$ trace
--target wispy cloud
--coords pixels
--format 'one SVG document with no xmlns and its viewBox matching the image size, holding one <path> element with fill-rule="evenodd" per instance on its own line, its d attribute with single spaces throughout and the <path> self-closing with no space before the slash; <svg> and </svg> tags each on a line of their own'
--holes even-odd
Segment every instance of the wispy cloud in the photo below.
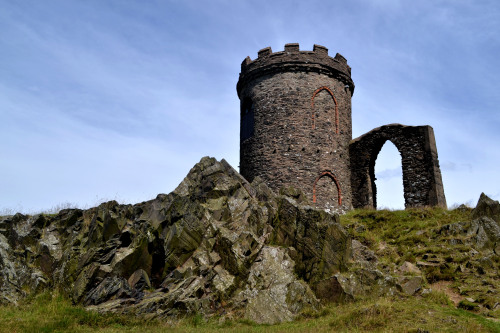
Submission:
<svg viewBox="0 0 500 333">
<path fill-rule="evenodd" d="M 359 0 L 340 3 L 320 1 L 258 1 L 247 2 L 218 0 L 205 7 L 194 1 L 112 2 L 93 1 L 79 2 L 52 0 L 3 3 L 0 12 L 0 161 L 0 188 L 9 189 L 0 194 L 0 204 L 7 207 L 21 206 L 28 210 L 67 201 L 92 202 L 96 196 L 122 197 L 124 201 L 142 200 L 173 189 L 195 162 L 205 154 L 227 159 L 234 166 L 238 166 L 239 136 L 239 103 L 235 89 L 241 62 L 247 55 L 254 59 L 259 49 L 268 46 L 279 52 L 287 42 L 300 42 L 303 50 L 311 49 L 314 43 L 328 46 L 331 56 L 338 52 L 347 57 L 356 86 L 353 98 L 353 135 L 358 136 L 380 125 L 397 122 L 409 125 L 431 124 L 435 132 L 448 202 L 476 200 L 480 192 L 497 193 L 500 179 L 495 171 L 500 160 L 496 143 L 500 141 L 499 126 L 500 45 L 497 35 L 500 25 L 500 5 L 494 1 L 475 3 L 459 1 L 369 1 Z M 394 182 L 401 158 L 396 153 L 384 160 L 380 155 L 375 166 L 381 170 L 380 181 Z"/>
</svg>

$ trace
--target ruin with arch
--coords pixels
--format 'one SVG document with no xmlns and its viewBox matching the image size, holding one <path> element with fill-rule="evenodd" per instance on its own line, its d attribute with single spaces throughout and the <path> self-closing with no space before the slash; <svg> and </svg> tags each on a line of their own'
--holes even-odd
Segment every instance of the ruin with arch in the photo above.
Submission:
<svg viewBox="0 0 500 333">
<path fill-rule="evenodd" d="M 284 51 L 274 52 L 268 47 L 260 50 L 255 61 L 247 57 L 242 63 L 237 88 L 240 104 L 241 121 L 240 132 L 240 172 L 249 182 L 260 176 L 275 192 L 283 187 L 290 186 L 301 189 L 313 205 L 335 211 L 344 211 L 354 208 L 377 208 L 377 191 L 375 181 L 375 161 L 385 142 L 390 141 L 395 145 L 401 156 L 405 207 L 439 206 L 446 207 L 446 203 L 433 130 L 431 126 L 408 126 L 393 124 L 380 127 L 352 140 L 351 100 L 355 87 L 351 77 L 351 69 L 343 55 L 337 54 L 331 58 L 326 47 L 315 44 L 312 51 L 301 51 L 297 43 L 285 44 Z"/>
</svg>

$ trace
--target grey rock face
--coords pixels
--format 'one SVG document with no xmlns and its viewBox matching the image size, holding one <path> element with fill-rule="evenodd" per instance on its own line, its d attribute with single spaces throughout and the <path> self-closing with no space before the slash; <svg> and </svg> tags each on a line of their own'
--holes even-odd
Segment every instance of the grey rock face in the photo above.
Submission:
<svg viewBox="0 0 500 333">
<path fill-rule="evenodd" d="M 250 269 L 247 286 L 236 295 L 235 301 L 240 304 L 245 304 L 244 309 L 244 316 L 249 319 L 258 322 L 272 324 L 280 322 L 284 320 L 292 320 L 298 312 L 306 307 L 318 308 L 319 302 L 310 289 L 303 281 L 298 281 L 294 275 L 294 261 L 290 258 L 285 249 L 278 247 L 269 247 L 267 246 L 262 249 L 259 256 Z"/>
<path fill-rule="evenodd" d="M 404 293 L 408 295 L 413 295 L 419 291 L 422 287 L 424 283 L 424 280 L 422 276 L 412 276 L 410 277 L 404 276 L 399 278 L 399 285 Z"/>
<path fill-rule="evenodd" d="M 476 207 L 471 214 L 473 220 L 455 223 L 442 226 L 437 232 L 449 235 L 458 235 L 465 236 L 464 241 L 478 249 L 490 249 L 499 255 L 500 251 L 500 206 L 499 202 L 491 199 L 482 193 L 479 199 Z"/>
<path fill-rule="evenodd" d="M 365 263 L 367 264 L 372 263 L 377 261 L 378 259 L 374 252 L 369 249 L 368 247 L 363 245 L 363 244 L 356 240 L 352 240 L 352 259 L 355 261 Z"/>
<path fill-rule="evenodd" d="M 486 247 L 495 248 L 500 241 L 500 225 L 492 219 L 485 216 L 483 216 L 472 221 L 468 233 L 469 235 L 473 236 L 478 248 L 484 248 Z"/>
<path fill-rule="evenodd" d="M 15 303 L 24 296 L 23 290 L 33 293 L 47 286 L 57 289 L 77 303 L 83 304 L 94 310 L 140 315 L 146 317 L 175 318 L 182 315 L 200 313 L 206 316 L 217 315 L 230 317 L 242 316 L 260 323 L 274 323 L 291 320 L 305 308 L 316 308 L 320 299 L 330 296 L 313 292 L 321 281 L 346 270 L 351 248 L 350 238 L 338 222 L 338 216 L 298 204 L 293 197 L 276 195 L 257 177 L 251 185 L 226 162 L 206 157 L 193 167 L 175 191 L 167 195 L 161 193 L 153 200 L 133 205 L 121 205 L 113 200 L 88 210 L 71 209 L 62 211 L 54 216 L 10 216 L 0 221 L 0 286 L 3 303 Z M 297 193 L 289 189 L 285 194 Z"/>
<path fill-rule="evenodd" d="M 11 252 L 11 248 L 5 236 L 0 233 L 0 304 L 8 304 L 10 303 L 17 304 L 17 302 L 23 295 L 18 285 L 19 277 L 17 276 L 16 269 L 15 265 L 10 254 Z"/>
<path fill-rule="evenodd" d="M 483 193 L 481 193 L 480 197 L 477 204 L 475 208 L 472 212 L 472 217 L 473 219 L 485 216 L 490 218 L 494 220 L 500 224 L 500 203 L 497 201 L 490 198 Z"/>
</svg>

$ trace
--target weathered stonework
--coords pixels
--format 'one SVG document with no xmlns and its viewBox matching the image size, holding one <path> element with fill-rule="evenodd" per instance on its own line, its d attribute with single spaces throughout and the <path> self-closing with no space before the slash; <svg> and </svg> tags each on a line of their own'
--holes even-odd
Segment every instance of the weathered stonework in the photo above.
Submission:
<svg viewBox="0 0 500 333">
<path fill-rule="evenodd" d="M 351 171 L 351 180 L 353 192 L 353 207 L 376 207 L 375 161 L 384 143 L 388 140 L 394 144 L 402 156 L 403 182 L 405 207 L 438 206 L 446 207 L 446 203 L 439 165 L 437 151 L 433 129 L 429 126 L 406 126 L 398 124 L 392 124 L 377 128 L 353 140 L 350 145 Z"/>
<path fill-rule="evenodd" d="M 261 176 L 271 188 L 277 191 L 283 186 L 289 185 L 302 189 L 310 200 L 325 208 L 351 208 L 351 192 L 349 160 L 349 143 L 352 137 L 351 110 L 351 96 L 355 86 L 350 77 L 350 68 L 344 58 L 338 54 L 333 58 L 329 57 L 327 49 L 321 46 L 315 45 L 313 51 L 299 51 L 298 44 L 286 44 L 284 52 L 272 53 L 270 47 L 259 51 L 259 57 L 252 62 L 248 56 L 243 62 L 237 89 L 241 102 L 241 128 L 240 173 L 251 182 L 257 176 Z"/>
<path fill-rule="evenodd" d="M 406 150 L 403 165 L 405 180 L 405 198 L 407 207 L 427 205 L 446 205 L 444 196 L 432 128 L 428 127 L 427 134 L 418 135 L 409 130 L 383 132 L 380 137 L 375 135 L 373 145 L 369 139 L 357 139 L 352 142 L 351 98 L 354 90 L 354 84 L 350 76 L 351 70 L 345 58 L 338 53 L 333 58 L 328 55 L 328 48 L 314 44 L 313 51 L 299 51 L 299 44 L 286 44 L 283 52 L 272 52 L 270 47 L 259 50 L 257 59 L 252 61 L 248 56 L 242 63 L 237 89 L 240 100 L 241 123 L 240 134 L 240 173 L 251 182 L 258 175 L 276 192 L 286 185 L 301 189 L 312 204 L 319 207 L 343 212 L 354 207 L 376 206 L 373 170 L 373 166 L 377 155 L 386 140 L 398 141 L 397 148 Z M 417 147 L 414 154 L 406 153 L 410 147 Z M 404 143 L 407 135 L 412 143 Z"/>
</svg>

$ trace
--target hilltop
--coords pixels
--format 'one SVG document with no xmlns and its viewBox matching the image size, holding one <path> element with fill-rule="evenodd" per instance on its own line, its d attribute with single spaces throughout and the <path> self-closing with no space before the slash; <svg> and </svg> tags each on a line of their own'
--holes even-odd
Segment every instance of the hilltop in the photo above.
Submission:
<svg viewBox="0 0 500 333">
<path fill-rule="evenodd" d="M 50 215 L 42 214 L 31 216 L 19 214 L 0 218 L 0 275 L 2 327 L 12 330 L 24 330 L 45 323 L 48 329 L 87 329 L 112 326 L 157 329 L 198 326 L 208 329 L 259 330 L 265 327 L 256 324 L 281 324 L 268 329 L 308 331 L 329 328 L 339 330 L 452 330 L 494 331 L 499 329 L 500 205 L 483 194 L 475 209 L 462 206 L 452 210 L 429 208 L 400 211 L 355 210 L 341 216 L 312 208 L 301 192 L 292 188 L 284 188 L 276 195 L 259 178 L 250 184 L 224 161 L 204 157 L 190 172 L 174 192 L 137 205 L 122 205 L 112 201 L 87 210 L 69 209 Z"/>
</svg>

